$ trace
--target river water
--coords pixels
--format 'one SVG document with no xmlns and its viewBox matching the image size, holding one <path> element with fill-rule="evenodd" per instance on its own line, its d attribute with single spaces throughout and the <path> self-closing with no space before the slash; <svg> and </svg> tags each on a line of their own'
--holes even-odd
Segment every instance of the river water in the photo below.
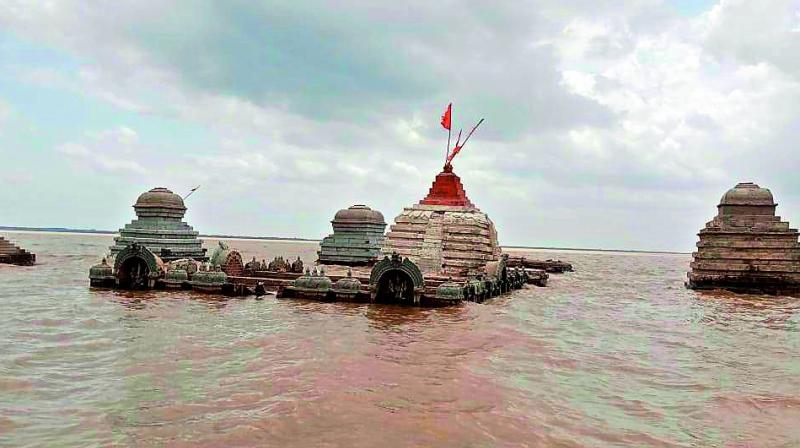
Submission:
<svg viewBox="0 0 800 448">
<path fill-rule="evenodd" d="M 558 258 L 573 262 L 577 272 L 552 276 L 548 288 L 531 287 L 488 302 L 443 309 L 427 309 L 250 298 L 225 300 L 179 292 L 131 293 L 89 289 L 87 271 L 111 243 L 111 236 L 32 233 L 3 233 L 38 255 L 37 267 L 0 266 L 0 446 L 342 446 L 355 447 L 444 446 L 467 447 L 523 446 L 590 447 L 635 446 L 800 446 L 800 299 L 694 292 L 683 288 L 689 255 L 530 251 L 537 258 Z M 314 243 L 249 241 L 231 241 L 248 257 L 301 256 L 308 262 L 314 259 Z"/>
</svg>

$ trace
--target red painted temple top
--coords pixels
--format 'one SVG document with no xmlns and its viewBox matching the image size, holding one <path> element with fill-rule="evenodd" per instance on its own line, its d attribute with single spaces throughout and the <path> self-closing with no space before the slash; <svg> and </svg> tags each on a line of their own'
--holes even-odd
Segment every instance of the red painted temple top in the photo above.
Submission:
<svg viewBox="0 0 800 448">
<path fill-rule="evenodd" d="M 466 193 L 459 177 L 452 172 L 452 165 L 446 164 L 442 172 L 438 174 L 430 189 L 428 195 L 419 203 L 422 205 L 437 205 L 450 206 L 475 207 L 467 197 Z"/>
</svg>

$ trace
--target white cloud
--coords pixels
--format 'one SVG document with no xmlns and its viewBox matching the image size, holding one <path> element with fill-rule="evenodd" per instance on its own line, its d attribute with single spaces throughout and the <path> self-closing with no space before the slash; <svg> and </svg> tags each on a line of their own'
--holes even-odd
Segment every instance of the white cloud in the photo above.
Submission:
<svg viewBox="0 0 800 448">
<path fill-rule="evenodd" d="M 135 130 L 122 126 L 117 128 L 95 132 L 87 132 L 85 141 L 81 143 L 69 142 L 58 145 L 55 150 L 64 155 L 81 167 L 100 172 L 139 174 L 144 174 L 148 171 L 134 158 L 143 155 L 142 149 L 137 145 L 138 135 Z"/>
<path fill-rule="evenodd" d="M 12 106 L 8 103 L 0 99 L 0 136 L 4 135 L 4 129 L 10 121 L 13 114 L 13 110 Z"/>
<path fill-rule="evenodd" d="M 797 0 L 751 1 L 723 0 L 708 13 L 691 18 L 676 15 L 658 1 L 583 2 L 538 1 L 493 5 L 491 14 L 472 3 L 454 10 L 431 4 L 393 6 L 354 1 L 340 7 L 344 13 L 327 18 L 328 8 L 279 7 L 288 28 L 312 26 L 336 45 L 324 56 L 305 46 L 293 47 L 296 54 L 271 46 L 258 34 L 225 51 L 198 51 L 202 45 L 223 43 L 213 30 L 235 24 L 220 22 L 209 3 L 164 12 L 159 2 L 116 2 L 114 8 L 74 0 L 36 3 L 10 1 L 0 4 L 0 24 L 16 35 L 67 52 L 80 61 L 78 70 L 68 73 L 45 67 L 18 67 L 20 80 L 98 98 L 123 111 L 203 128 L 210 137 L 171 165 L 150 155 L 142 141 L 154 137 L 123 127 L 88 134 L 82 140 L 61 144 L 57 151 L 84 167 L 103 172 L 158 174 L 159 183 L 211 183 L 218 198 L 232 198 L 245 210 L 254 202 L 281 215 L 310 216 L 297 232 L 316 232 L 329 221 L 328 210 L 308 211 L 318 203 L 338 209 L 352 201 L 381 205 L 385 214 L 421 199 L 442 162 L 445 136 L 437 120 L 448 100 L 455 101 L 457 127 L 486 115 L 487 121 L 455 164 L 474 201 L 494 214 L 506 242 L 585 244 L 584 235 L 604 238 L 593 246 L 641 248 L 637 244 L 655 239 L 650 248 L 687 249 L 722 191 L 739 180 L 763 179 L 767 186 L 789 186 L 793 180 L 784 167 L 795 164 L 800 97 L 800 69 Z M 295 79 L 268 78 L 291 63 L 309 63 L 327 92 Z M 264 223 L 238 215 L 233 221 L 252 229 L 218 229 L 230 233 L 259 232 Z M 610 211 L 620 216 L 609 229 L 597 218 Z M 624 234 L 616 231 L 623 216 L 634 221 Z M 272 20 L 258 6 L 252 20 Z M 150 40 L 134 33 L 143 29 L 152 35 L 170 38 Z M 311 205 L 296 198 L 314 198 Z"/>
</svg>

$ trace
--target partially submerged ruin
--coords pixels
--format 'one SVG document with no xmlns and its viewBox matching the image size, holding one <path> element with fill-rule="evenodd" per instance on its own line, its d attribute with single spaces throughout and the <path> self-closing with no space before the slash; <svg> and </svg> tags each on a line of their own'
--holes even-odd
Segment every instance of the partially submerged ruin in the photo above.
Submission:
<svg viewBox="0 0 800 448">
<path fill-rule="evenodd" d="M 90 268 L 90 285 L 98 287 L 113 287 L 129 289 L 173 288 L 192 289 L 207 292 L 238 294 L 247 293 L 243 288 L 237 288 L 227 280 L 227 275 L 241 275 L 244 269 L 241 255 L 221 241 L 209 259 L 196 231 L 182 220 L 187 210 L 182 197 L 165 188 L 158 187 L 141 194 L 134 205 L 137 218 L 120 230 L 120 235 L 115 238 L 108 257 Z"/>
<path fill-rule="evenodd" d="M 332 221 L 333 233 L 322 240 L 318 254 L 318 263 L 323 264 L 362 266 L 373 264 L 380 258 L 381 250 L 385 237 L 384 233 L 386 225 L 383 214 L 364 205 L 354 205 L 336 213 Z"/>
<path fill-rule="evenodd" d="M 36 259 L 35 255 L 17 246 L 11 242 L 0 236 L 0 263 L 7 264 L 11 264 L 23 266 L 30 266 L 34 265 Z"/>
<path fill-rule="evenodd" d="M 292 261 L 277 255 L 271 263 L 253 260 L 243 265 L 242 255 L 221 242 L 209 258 L 196 232 L 182 220 L 186 210 L 184 199 L 165 188 L 156 188 L 141 195 L 134 206 L 138 218 L 120 230 L 108 258 L 90 269 L 91 285 L 125 288 L 190 288 L 197 291 L 233 294 L 262 294 L 269 290 L 275 291 L 277 297 L 433 306 L 451 305 L 466 300 L 479 302 L 528 284 L 546 286 L 548 275 L 544 270 L 530 268 L 524 259 L 516 260 L 513 267 L 501 252 L 495 227 L 490 218 L 469 200 L 459 177 L 453 171 L 451 160 L 463 147 L 459 135 L 456 144 L 424 199 L 400 212 L 386 236 L 384 214 L 363 205 L 355 205 L 337 212 L 332 222 L 333 233 L 321 241 L 317 267 L 304 269 L 300 258 Z"/>
<path fill-rule="evenodd" d="M 278 296 L 326 300 L 341 300 L 433 306 L 451 305 L 466 300 L 481 301 L 531 283 L 543 286 L 547 278 L 547 273 L 519 267 L 513 268 L 506 266 L 507 256 L 501 255 L 495 228 L 489 217 L 470 202 L 459 178 L 448 163 L 436 178 L 427 196 L 418 203 L 403 210 L 395 219 L 385 239 L 382 249 L 383 258 L 369 266 L 354 268 L 339 266 L 326 266 L 327 271 L 315 269 L 287 284 L 278 285 Z"/>
<path fill-rule="evenodd" d="M 780 294 L 800 292 L 800 245 L 798 241 L 798 230 L 791 228 L 789 223 L 775 215 L 777 205 L 770 190 L 749 182 L 738 184 L 724 194 L 718 206 L 718 214 L 698 233 L 699 239 L 688 276 L 687 287 L 695 289 L 725 289 L 739 292 Z"/>
<path fill-rule="evenodd" d="M 414 260 L 422 270 L 439 274 L 461 277 L 479 275 L 487 263 L 499 261 L 501 251 L 498 243 L 497 232 L 491 219 L 470 202 L 459 177 L 453 171 L 451 165 L 446 165 L 442 172 L 438 174 L 427 196 L 416 204 L 403 210 L 395 219 L 387 236 L 384 252 L 390 254 L 395 252 L 402 256 Z"/>
<path fill-rule="evenodd" d="M 133 206 L 137 217 L 123 228 L 119 230 L 119 235 L 114 240 L 115 244 L 110 248 L 110 253 L 113 258 L 131 244 L 137 243 L 159 256 L 164 261 L 171 261 L 184 258 L 188 258 L 200 261 L 207 261 L 206 251 L 202 246 L 202 242 L 198 237 L 198 232 L 182 220 L 187 210 L 182 197 L 165 188 L 158 187 L 141 194 Z"/>
</svg>

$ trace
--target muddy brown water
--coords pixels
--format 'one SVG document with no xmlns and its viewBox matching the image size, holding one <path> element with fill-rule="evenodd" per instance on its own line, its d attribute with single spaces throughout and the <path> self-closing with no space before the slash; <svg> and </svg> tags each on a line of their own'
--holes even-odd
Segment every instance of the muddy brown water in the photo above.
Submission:
<svg viewBox="0 0 800 448">
<path fill-rule="evenodd" d="M 111 242 L 111 236 L 8 232 L 3 234 L 37 254 L 37 267 L 0 266 L 0 446 L 342 446 L 355 447 L 446 446 L 469 447 L 520 446 L 602 447 L 625 446 L 800 446 L 800 299 L 694 292 L 683 288 L 689 255 L 534 251 L 529 254 L 541 258 L 555 257 L 573 262 L 577 272 L 552 277 L 548 288 L 528 288 L 488 302 L 443 309 L 427 309 L 250 298 L 226 300 L 180 292 L 127 293 L 88 288 L 87 272 Z M 232 241 L 248 258 L 281 255 L 314 260 L 314 243 L 250 241 Z"/>
</svg>

